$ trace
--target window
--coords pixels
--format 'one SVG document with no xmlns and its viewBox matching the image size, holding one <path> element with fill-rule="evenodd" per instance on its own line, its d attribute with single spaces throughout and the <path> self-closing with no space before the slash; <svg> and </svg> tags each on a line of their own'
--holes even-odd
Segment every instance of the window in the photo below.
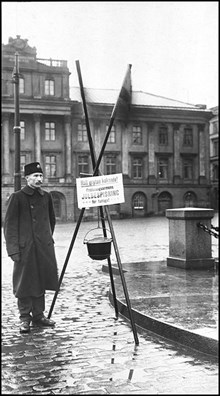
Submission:
<svg viewBox="0 0 220 396">
<path fill-rule="evenodd" d="M 213 167 L 213 175 L 212 177 L 213 181 L 218 181 L 219 177 L 219 168 L 218 164 L 214 164 Z"/>
<path fill-rule="evenodd" d="M 46 155 L 45 160 L 45 171 L 46 177 L 56 177 L 57 169 L 56 160 L 56 156 L 54 155 Z"/>
<path fill-rule="evenodd" d="M 143 175 L 143 162 L 141 158 L 133 158 L 132 164 L 132 168 L 133 178 L 136 179 L 142 179 Z"/>
<path fill-rule="evenodd" d="M 191 128 L 185 128 L 184 131 L 184 135 L 183 142 L 184 146 L 193 146 L 193 132 Z"/>
<path fill-rule="evenodd" d="M 193 178 L 193 161 L 190 159 L 184 159 L 183 162 L 183 179 L 192 180 Z"/>
<path fill-rule="evenodd" d="M 106 155 L 105 158 L 105 173 L 108 174 L 112 174 L 116 173 L 116 160 L 115 156 L 111 155 Z"/>
<path fill-rule="evenodd" d="M 86 125 L 84 124 L 78 124 L 77 137 L 78 142 L 87 142 L 88 140 Z"/>
<path fill-rule="evenodd" d="M 20 94 L 24 94 L 25 93 L 24 78 L 21 78 L 20 76 L 19 81 L 19 92 Z"/>
<path fill-rule="evenodd" d="M 108 143 L 115 143 L 116 141 L 116 135 L 115 126 L 113 125 L 111 129 L 111 131 L 108 139 Z M 106 127 L 106 134 L 108 130 L 108 124 Z"/>
<path fill-rule="evenodd" d="M 20 138 L 21 140 L 25 140 L 25 122 L 24 121 L 20 121 L 20 129 L 21 127 L 20 134 Z"/>
<path fill-rule="evenodd" d="M 218 139 L 214 139 L 216 140 L 212 140 L 213 154 L 213 156 L 218 156 Z"/>
<path fill-rule="evenodd" d="M 218 133 L 218 122 L 213 122 L 213 133 Z"/>
<path fill-rule="evenodd" d="M 54 96 L 55 89 L 54 91 L 54 89 L 55 85 L 53 80 L 51 80 L 47 79 L 46 81 L 45 79 L 45 95 L 49 95 Z"/>
<path fill-rule="evenodd" d="M 55 123 L 53 122 L 46 122 L 45 125 L 45 140 L 50 141 L 54 141 L 55 139 Z"/>
<path fill-rule="evenodd" d="M 158 161 L 158 175 L 159 179 L 166 179 L 167 181 L 168 177 L 168 159 L 164 158 L 166 159 L 160 158 Z"/>
<path fill-rule="evenodd" d="M 159 145 L 168 145 L 168 129 L 165 127 L 160 127 L 159 130 Z"/>
<path fill-rule="evenodd" d="M 78 175 L 83 174 L 87 174 L 87 175 L 89 174 L 89 170 L 88 155 L 79 155 L 78 158 Z"/>
<path fill-rule="evenodd" d="M 133 144 L 137 145 L 141 145 L 142 143 L 142 134 L 141 127 L 137 126 L 133 126 L 132 130 L 132 134 Z"/>
<path fill-rule="evenodd" d="M 143 210 L 145 206 L 145 197 L 143 193 L 137 193 L 134 195 L 133 202 L 133 208 L 136 210 Z"/>
</svg>

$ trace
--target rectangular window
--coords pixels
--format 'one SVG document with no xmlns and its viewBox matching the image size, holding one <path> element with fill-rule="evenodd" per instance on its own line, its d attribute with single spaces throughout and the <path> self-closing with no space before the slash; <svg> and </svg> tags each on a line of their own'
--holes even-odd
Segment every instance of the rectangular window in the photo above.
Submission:
<svg viewBox="0 0 220 396">
<path fill-rule="evenodd" d="M 132 140 L 134 145 L 141 145 L 142 143 L 142 131 L 140 126 L 133 126 L 132 131 Z"/>
<path fill-rule="evenodd" d="M 19 81 L 19 92 L 20 94 L 24 94 L 25 92 L 24 78 L 21 78 L 20 76 Z"/>
<path fill-rule="evenodd" d="M 79 155 L 78 158 L 78 175 L 83 174 L 88 175 L 89 173 L 89 168 L 88 155 Z"/>
<path fill-rule="evenodd" d="M 184 146 L 188 146 L 192 147 L 193 145 L 193 132 L 191 128 L 186 128 L 184 129 L 184 133 L 183 142 Z"/>
<path fill-rule="evenodd" d="M 55 89 L 54 91 L 55 84 L 53 80 L 45 80 L 45 95 L 49 95 L 54 96 L 54 95 Z"/>
<path fill-rule="evenodd" d="M 56 160 L 56 156 L 54 155 L 46 155 L 45 158 L 45 171 L 46 177 L 56 177 L 57 169 Z"/>
<path fill-rule="evenodd" d="M 159 179 L 162 179 L 167 180 L 168 178 L 168 159 L 164 158 L 166 159 L 160 158 L 158 161 L 158 175 Z"/>
<path fill-rule="evenodd" d="M 218 156 L 218 139 L 216 139 L 212 141 L 213 152 L 213 156 Z"/>
<path fill-rule="evenodd" d="M 108 143 L 115 143 L 116 141 L 116 135 L 115 126 L 113 125 L 111 129 L 111 131 L 108 139 Z M 106 134 L 108 130 L 108 125 L 106 125 Z"/>
<path fill-rule="evenodd" d="M 108 174 L 113 174 L 117 173 L 116 170 L 116 160 L 115 156 L 111 155 L 106 155 L 105 158 L 105 173 Z"/>
<path fill-rule="evenodd" d="M 132 163 L 132 170 L 133 178 L 136 179 L 142 179 L 143 175 L 143 162 L 141 158 L 133 158 Z"/>
<path fill-rule="evenodd" d="M 168 145 L 168 129 L 165 127 L 160 127 L 159 130 L 159 145 Z"/>
<path fill-rule="evenodd" d="M 55 123 L 53 122 L 46 122 L 45 125 L 45 140 L 50 141 L 54 141 L 55 139 Z"/>
<path fill-rule="evenodd" d="M 212 171 L 213 175 L 213 181 L 218 181 L 219 179 L 219 168 L 218 164 L 214 164 L 213 167 Z"/>
<path fill-rule="evenodd" d="M 184 159 L 183 162 L 183 179 L 192 180 L 193 178 L 193 161 L 189 159 Z"/>
<path fill-rule="evenodd" d="M 25 122 L 24 121 L 20 121 L 20 129 L 21 127 L 20 132 L 20 138 L 21 140 L 25 140 Z"/>
<path fill-rule="evenodd" d="M 86 125 L 84 124 L 78 124 L 77 134 L 77 138 L 78 142 L 87 142 L 88 140 Z"/>
<path fill-rule="evenodd" d="M 213 122 L 213 133 L 218 133 L 218 122 Z"/>
</svg>

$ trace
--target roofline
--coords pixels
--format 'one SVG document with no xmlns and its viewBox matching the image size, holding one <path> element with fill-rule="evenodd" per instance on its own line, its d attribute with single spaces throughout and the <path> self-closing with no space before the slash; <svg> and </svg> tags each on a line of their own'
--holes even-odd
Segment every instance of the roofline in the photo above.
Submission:
<svg viewBox="0 0 220 396">
<path fill-rule="evenodd" d="M 176 99 L 170 98 L 163 96 L 154 94 L 140 90 L 132 90 L 132 93 L 140 93 L 144 94 L 163 99 L 179 103 L 184 105 L 192 106 L 191 109 L 196 111 L 199 110 L 208 111 L 212 111 L 206 108 L 203 108 L 207 105 L 199 105 L 181 101 Z M 139 106 L 149 108 L 147 107 L 154 108 L 166 108 L 170 109 L 171 108 L 178 109 L 178 107 L 178 106 L 166 106 L 146 105 L 141 105 L 132 104 L 132 106 Z M 84 87 L 84 89 L 93 90 L 106 91 L 110 91 L 119 92 L 120 90 L 108 88 L 98 88 Z M 106 104 L 112 105 L 110 103 L 102 102 L 89 102 L 91 103 L 103 105 Z M 70 86 L 70 91 L 72 87 L 80 90 L 80 87 L 76 86 Z M 185 107 L 181 106 L 183 107 L 179 107 L 181 109 L 186 109 L 190 110 L 190 108 L 189 107 Z"/>
</svg>

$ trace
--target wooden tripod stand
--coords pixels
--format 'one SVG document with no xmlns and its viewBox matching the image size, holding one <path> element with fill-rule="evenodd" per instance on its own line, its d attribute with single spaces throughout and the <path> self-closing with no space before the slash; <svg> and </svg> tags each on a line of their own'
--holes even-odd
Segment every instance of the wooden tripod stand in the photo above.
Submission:
<svg viewBox="0 0 220 396">
<path fill-rule="evenodd" d="M 99 173 L 99 167 L 112 126 L 114 122 L 116 112 L 116 108 L 114 107 L 106 134 L 98 159 L 96 160 L 95 152 L 92 138 L 90 128 L 85 97 L 79 61 L 76 61 L 76 66 L 79 80 L 80 88 L 84 111 L 89 144 L 92 163 L 93 169 L 93 176 L 97 176 Z M 105 212 L 111 234 L 116 257 L 118 265 L 124 293 L 127 305 L 130 320 L 135 342 L 136 345 L 139 345 L 135 323 L 133 318 L 131 306 L 127 288 L 125 280 L 118 248 L 112 223 L 109 211 L 108 206 L 105 206 Z M 59 280 L 58 290 L 56 291 L 49 311 L 48 318 L 50 318 L 55 304 L 56 300 L 65 272 L 72 249 L 84 214 L 85 208 L 82 208 L 76 225 L 65 261 L 63 267 Z M 113 298 L 116 317 L 117 320 L 118 316 L 118 308 L 113 275 L 111 261 L 109 256 L 108 261 L 108 265 L 111 284 Z M 106 230 L 104 216 L 104 210 L 102 206 L 99 207 L 100 212 L 103 232 L 104 237 L 106 237 Z"/>
</svg>

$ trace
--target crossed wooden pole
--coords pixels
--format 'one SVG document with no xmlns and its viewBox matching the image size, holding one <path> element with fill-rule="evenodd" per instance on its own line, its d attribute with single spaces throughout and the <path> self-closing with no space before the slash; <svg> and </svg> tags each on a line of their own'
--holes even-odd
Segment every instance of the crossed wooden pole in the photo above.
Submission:
<svg viewBox="0 0 220 396">
<path fill-rule="evenodd" d="M 81 94 L 85 117 L 88 139 L 90 150 L 93 169 L 93 176 L 97 176 L 100 172 L 99 171 L 99 166 L 102 159 L 106 144 L 111 131 L 112 126 L 114 122 L 116 112 L 114 107 L 111 117 L 108 128 L 98 159 L 96 157 L 91 133 L 85 97 L 79 61 L 76 61 L 76 65 L 78 76 Z M 125 280 L 118 248 L 112 223 L 108 207 L 109 206 L 105 206 L 105 212 L 109 226 L 118 266 L 128 310 L 130 320 L 134 338 L 136 346 L 140 344 L 139 343 L 135 323 L 133 318 L 131 306 L 128 292 Z M 59 292 L 60 288 L 65 272 L 80 225 L 84 214 L 85 208 L 82 208 L 75 228 L 69 248 L 67 254 L 59 280 L 58 287 L 57 291 L 55 292 L 53 300 L 49 311 L 48 318 L 50 318 Z M 110 257 L 106 260 L 108 260 L 108 265 L 112 292 L 115 311 L 116 319 L 118 319 L 118 307 L 115 289 L 112 267 Z M 106 230 L 104 216 L 104 211 L 102 206 L 99 207 L 102 225 L 103 233 L 104 237 L 106 237 Z"/>
</svg>

